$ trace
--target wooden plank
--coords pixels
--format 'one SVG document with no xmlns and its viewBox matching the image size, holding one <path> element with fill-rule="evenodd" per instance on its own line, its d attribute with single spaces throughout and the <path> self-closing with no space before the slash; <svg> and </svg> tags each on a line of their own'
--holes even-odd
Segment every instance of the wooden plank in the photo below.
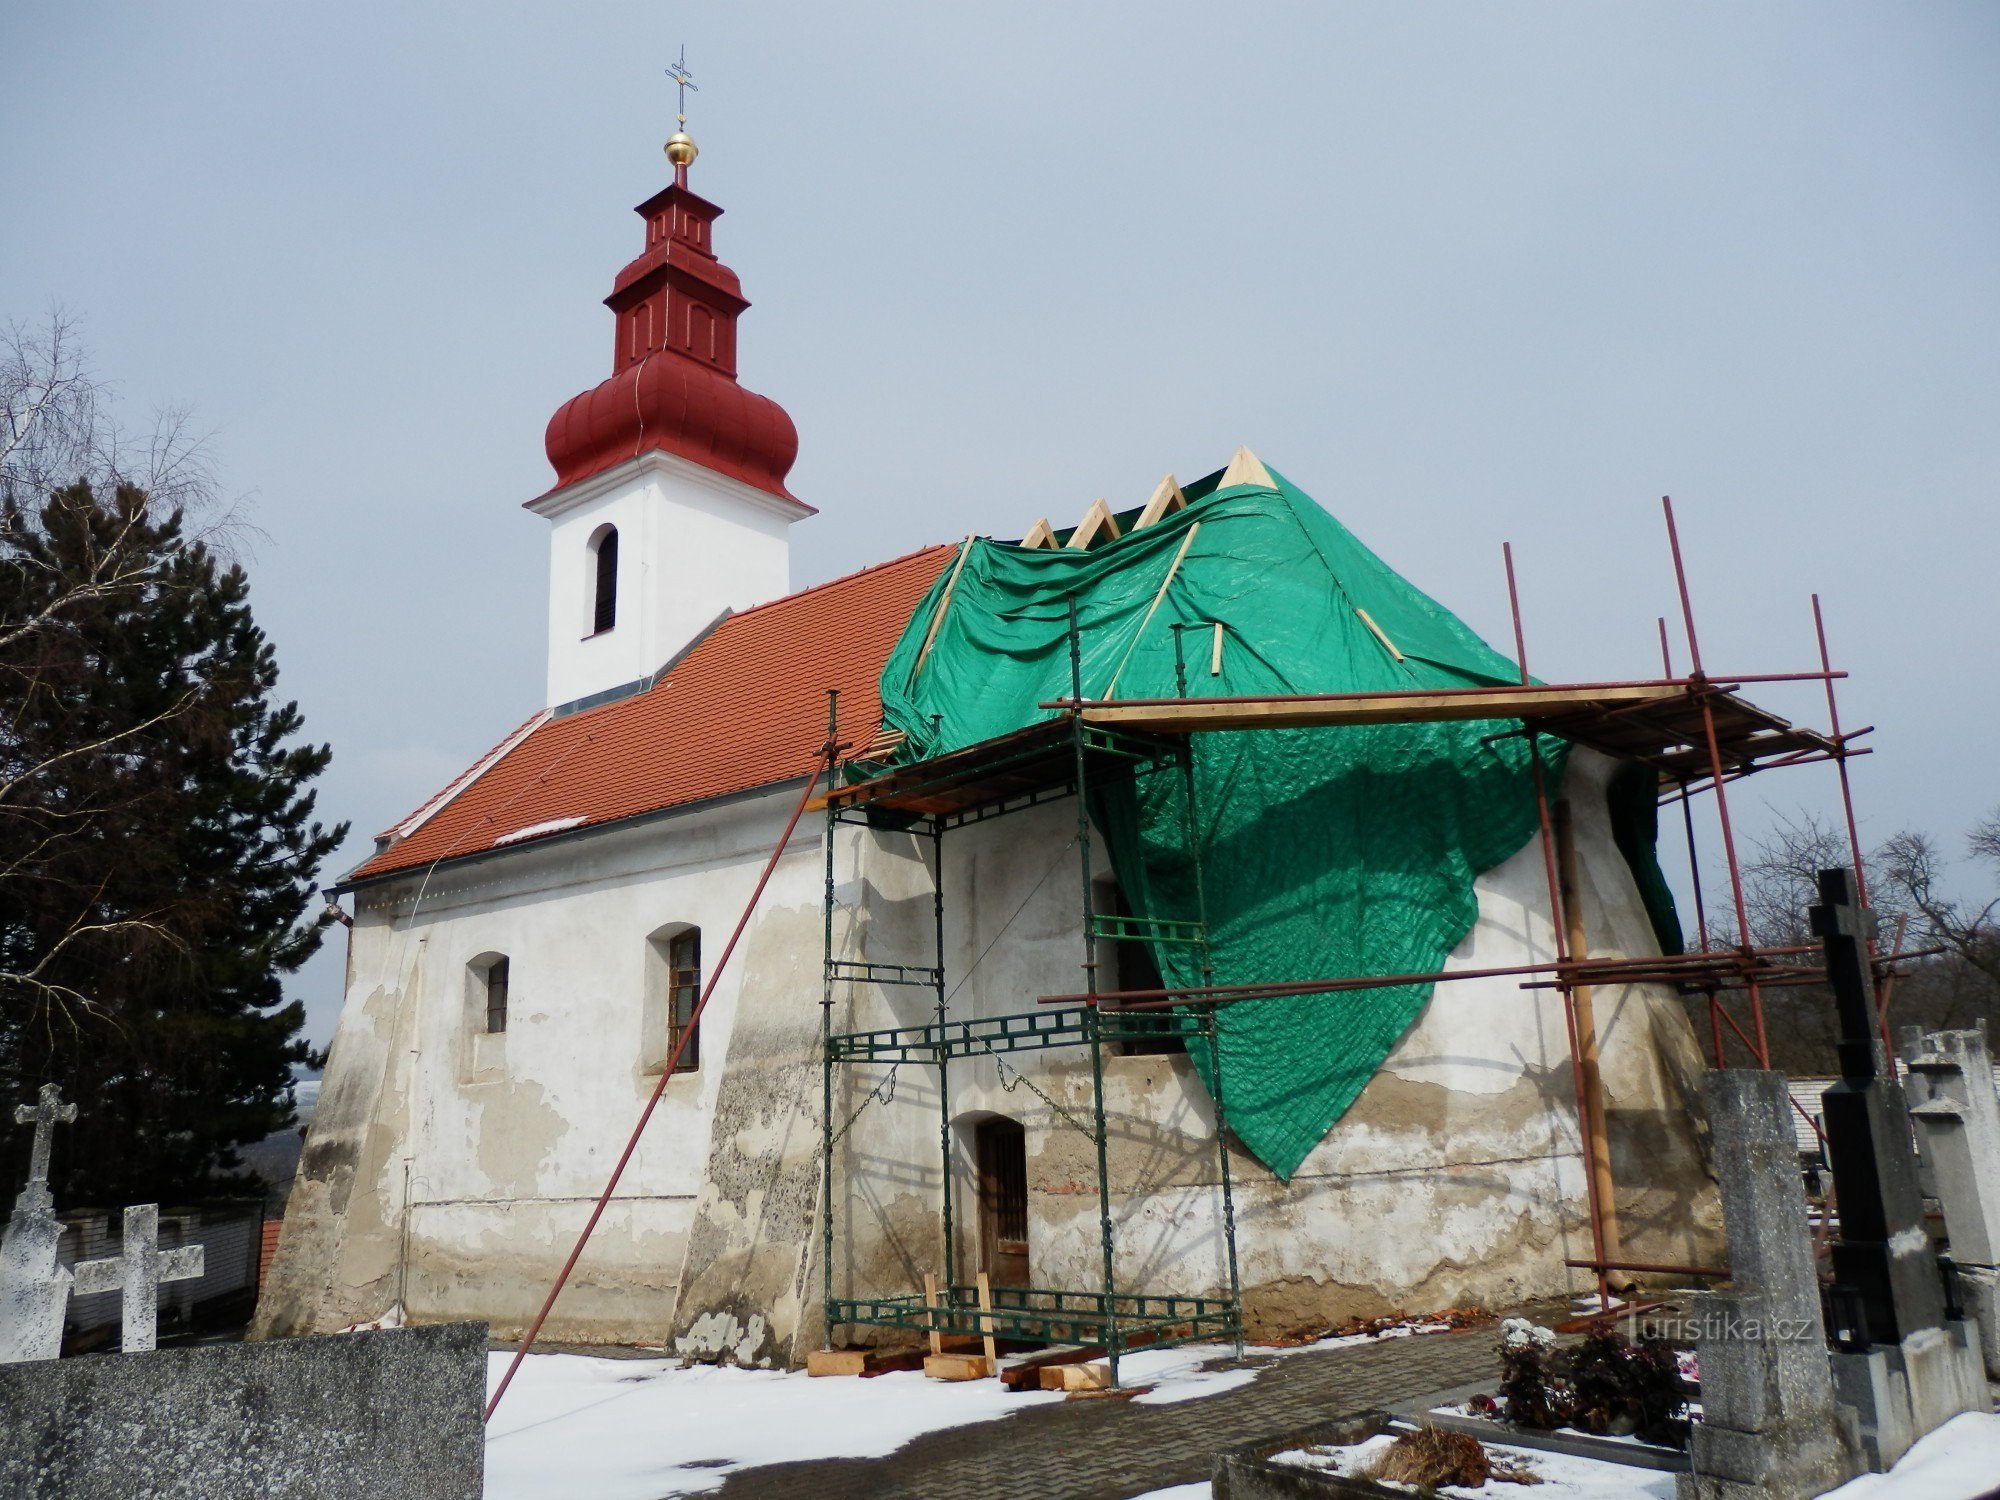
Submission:
<svg viewBox="0 0 2000 1500">
<path fill-rule="evenodd" d="M 1226 468 L 1218 484 L 1218 490 L 1245 484 L 1275 489 L 1276 485 L 1268 471 L 1254 453 L 1245 446 L 1239 445 Z"/>
<path fill-rule="evenodd" d="M 867 1351 L 856 1349 L 810 1350 L 807 1361 L 807 1374 L 812 1377 L 860 1376 L 867 1367 Z"/>
<path fill-rule="evenodd" d="M 1037 549 L 1055 549 L 1057 545 L 1054 531 L 1046 517 L 1037 519 L 1018 544 L 1024 548 Z"/>
<path fill-rule="evenodd" d="M 1428 693 L 1192 700 L 1176 702 L 1086 705 L 1082 717 L 1091 724 L 1168 733 L 1237 728 L 1265 728 L 1518 718 L 1537 720 L 1578 715 L 1587 708 L 1667 701 L 1682 695 L 1680 688 L 1640 685 L 1579 691 L 1522 689 L 1499 692 L 1444 691 Z"/>
<path fill-rule="evenodd" d="M 1398 649 L 1364 607 L 1356 606 L 1354 612 L 1399 665 L 1405 660 L 1404 654 Z"/>
<path fill-rule="evenodd" d="M 1202 527 L 1198 522 L 1191 525 L 1175 554 L 1160 586 L 1129 642 L 1103 695 L 1106 699 L 1114 697 L 1118 679 L 1159 606 L 1166 596 L 1193 542 Z"/>
<path fill-rule="evenodd" d="M 924 1373 L 929 1378 L 953 1382 L 983 1379 L 991 1372 L 992 1366 L 984 1356 L 970 1354 L 945 1353 L 928 1356 L 924 1362 Z"/>
<path fill-rule="evenodd" d="M 1106 500 L 1100 497 L 1093 502 L 1072 534 L 1067 545 L 1069 549 L 1086 550 L 1102 531 L 1114 540 L 1120 536 L 1119 528 Z"/>
<path fill-rule="evenodd" d="M 911 675 L 913 682 L 919 677 L 947 612 L 950 606 L 957 581 L 968 557 L 973 537 L 969 535 L 961 543 L 959 555 L 933 617 Z"/>
<path fill-rule="evenodd" d="M 1089 1362 L 1043 1367 L 1039 1372 L 1040 1389 L 1058 1391 L 1106 1390 L 1111 1387 L 1109 1362 Z"/>
<path fill-rule="evenodd" d="M 934 1274 L 927 1273 L 924 1278 L 925 1308 L 934 1315 L 937 1307 L 936 1281 Z M 936 1325 L 936 1319 L 933 1315 L 930 1319 L 931 1327 L 929 1338 L 932 1358 L 942 1355 L 942 1336 Z"/>
<path fill-rule="evenodd" d="M 1617 1212 L 1592 986 L 1574 983 L 1568 991 L 1576 1040 L 1587 1164 L 1593 1180 L 1593 1195 L 1603 1259 L 1612 1260 L 1623 1258 Z M 1566 798 L 1556 801 L 1552 819 L 1558 869 L 1558 891 L 1567 938 L 1567 952 L 1572 959 L 1587 960 L 1590 953 L 1588 935 L 1583 918 L 1577 854 L 1570 802 Z M 1604 1284 L 1620 1291 L 1631 1284 L 1630 1277 L 1614 1277 Z"/>
<path fill-rule="evenodd" d="M 1086 1363 L 1103 1359 L 1107 1351 L 1101 1344 L 1049 1351 L 1009 1366 L 1001 1372 L 1000 1380 L 1010 1390 L 1039 1389 L 1041 1372 L 1051 1367 L 1070 1364 Z"/>
<path fill-rule="evenodd" d="M 982 1315 L 979 1322 L 979 1331 L 982 1337 L 984 1356 L 990 1368 L 998 1371 L 998 1357 L 991 1317 L 992 1304 L 988 1273 L 982 1269 L 976 1276 L 978 1304 Z"/>
<path fill-rule="evenodd" d="M 1164 476 L 1134 523 L 1133 530 L 1136 531 L 1161 521 L 1170 511 L 1185 508 L 1187 501 L 1173 474 L 1170 472 Z"/>
</svg>

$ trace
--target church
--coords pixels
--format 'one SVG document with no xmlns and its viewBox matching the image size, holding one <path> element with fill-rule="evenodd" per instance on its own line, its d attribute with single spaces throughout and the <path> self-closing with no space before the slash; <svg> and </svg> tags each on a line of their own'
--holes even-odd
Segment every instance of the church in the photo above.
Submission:
<svg viewBox="0 0 2000 1500">
<path fill-rule="evenodd" d="M 1705 1264 L 1721 1238 L 1698 1103 L 1702 1055 L 1678 1000 L 1659 982 L 1599 983 L 1582 1034 L 1568 993 L 1540 983 L 1566 951 L 1610 967 L 1679 949 L 1651 844 L 1655 772 L 1612 745 L 1437 706 L 1528 691 L 1525 673 L 1393 571 L 1288 478 L 1245 448 L 1203 479 L 1137 484 L 1127 507 L 1100 500 L 1072 527 L 1028 514 L 990 518 L 1001 534 L 916 546 L 855 573 L 794 591 L 792 545 L 822 522 L 786 485 L 799 437 L 784 408 L 738 382 L 737 325 L 750 303 L 716 251 L 719 208 L 688 186 L 696 147 L 682 131 L 667 145 L 674 181 L 638 207 L 644 248 L 613 280 L 613 373 L 557 410 L 545 436 L 554 484 L 525 507 L 548 526 L 547 704 L 391 829 L 340 887 L 353 904 L 343 1009 L 255 1329 L 271 1337 L 390 1317 L 489 1320 L 497 1337 L 521 1334 L 546 1298 L 650 1098 L 659 1101 L 543 1332 L 558 1341 L 663 1344 L 691 1357 L 790 1366 L 821 1346 L 901 1340 L 972 1300 L 1011 1336 L 1121 1344 L 1268 1335 L 1363 1316 L 1560 1295 L 1589 1283 L 1575 1261 Z"/>
</svg>

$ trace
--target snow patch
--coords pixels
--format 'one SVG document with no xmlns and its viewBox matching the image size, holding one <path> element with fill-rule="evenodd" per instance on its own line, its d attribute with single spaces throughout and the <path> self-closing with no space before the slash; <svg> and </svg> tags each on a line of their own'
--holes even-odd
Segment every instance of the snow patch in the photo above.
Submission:
<svg viewBox="0 0 2000 1500">
<path fill-rule="evenodd" d="M 1585 1500 L 1673 1500 L 1676 1478 L 1673 1473 L 1640 1469 L 1596 1459 L 1489 1443 L 1483 1446 L 1495 1461 L 1535 1474 L 1539 1482 L 1526 1488 L 1521 1483 L 1492 1480 L 1478 1487 L 1442 1486 L 1435 1493 L 1453 1500 Z M 1385 1433 L 1359 1444 L 1288 1450 L 1272 1455 L 1272 1463 L 1351 1476 L 1371 1466 L 1394 1441 L 1394 1435 Z M 1413 1486 L 1391 1485 L 1415 1495 Z"/>
<path fill-rule="evenodd" d="M 2000 1476 L 2000 1415 L 1969 1413 L 1958 1416 L 1916 1442 L 1887 1474 L 1864 1475 L 1829 1493 L 1823 1500 L 1977 1500 L 1992 1493 L 1996 1476 Z"/>
<path fill-rule="evenodd" d="M 579 815 L 549 820 L 526 826 L 497 837 L 494 841 L 494 845 L 503 845 L 569 829 L 579 826 L 587 820 L 584 816 Z"/>
<path fill-rule="evenodd" d="M 664 1500 L 714 1491 L 736 1469 L 798 1460 L 883 1457 L 924 1433 L 989 1420 L 1065 1398 L 1059 1393 L 1009 1393 L 995 1379 L 943 1384 L 912 1370 L 869 1378 L 810 1378 L 802 1372 L 761 1371 L 697 1365 L 681 1369 L 675 1361 L 533 1354 L 525 1360 L 487 1431 L 485 1500 L 542 1500 L 555 1495 L 588 1495 L 593 1500 Z M 497 1383 L 510 1355 L 489 1356 L 489 1391 Z"/>
</svg>

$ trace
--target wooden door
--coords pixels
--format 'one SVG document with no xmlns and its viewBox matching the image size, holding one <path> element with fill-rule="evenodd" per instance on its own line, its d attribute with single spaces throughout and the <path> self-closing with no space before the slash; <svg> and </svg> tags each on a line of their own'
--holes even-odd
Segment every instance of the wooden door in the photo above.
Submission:
<svg viewBox="0 0 2000 1500">
<path fill-rule="evenodd" d="M 982 1266 L 994 1285 L 1020 1287 L 1031 1285 L 1028 1250 L 1025 1138 L 1021 1123 L 1004 1117 L 993 1117 L 979 1123 L 975 1133 L 978 1168 Z"/>
</svg>

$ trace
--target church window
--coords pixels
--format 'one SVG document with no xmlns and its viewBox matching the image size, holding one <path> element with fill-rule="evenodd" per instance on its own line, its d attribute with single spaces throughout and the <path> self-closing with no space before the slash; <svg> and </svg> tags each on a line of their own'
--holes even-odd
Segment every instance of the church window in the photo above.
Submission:
<svg viewBox="0 0 2000 1500">
<path fill-rule="evenodd" d="M 485 1003 L 485 1031 L 489 1034 L 503 1033 L 507 1029 L 510 965 L 507 956 L 496 956 L 486 962 L 481 976 Z"/>
<path fill-rule="evenodd" d="M 593 586 L 592 635 L 611 631 L 616 624 L 618 571 L 618 535 L 615 527 L 605 526 L 600 529 L 591 544 Z"/>
<path fill-rule="evenodd" d="M 698 1069 L 698 1033 L 693 1013 L 698 1000 L 701 983 L 700 960 L 700 933 L 698 928 L 691 928 L 671 940 L 669 948 L 669 998 L 667 1054 L 670 1058 L 685 1035 L 686 1045 L 676 1071 L 691 1072 Z"/>
<path fill-rule="evenodd" d="M 684 1036 L 688 1039 L 674 1071 L 689 1074 L 699 1069 L 699 1032 L 693 1016 L 702 987 L 700 928 L 681 924 L 672 924 L 655 932 L 649 940 L 648 977 L 642 1025 L 643 1062 L 648 1072 L 662 1072 Z"/>
</svg>

